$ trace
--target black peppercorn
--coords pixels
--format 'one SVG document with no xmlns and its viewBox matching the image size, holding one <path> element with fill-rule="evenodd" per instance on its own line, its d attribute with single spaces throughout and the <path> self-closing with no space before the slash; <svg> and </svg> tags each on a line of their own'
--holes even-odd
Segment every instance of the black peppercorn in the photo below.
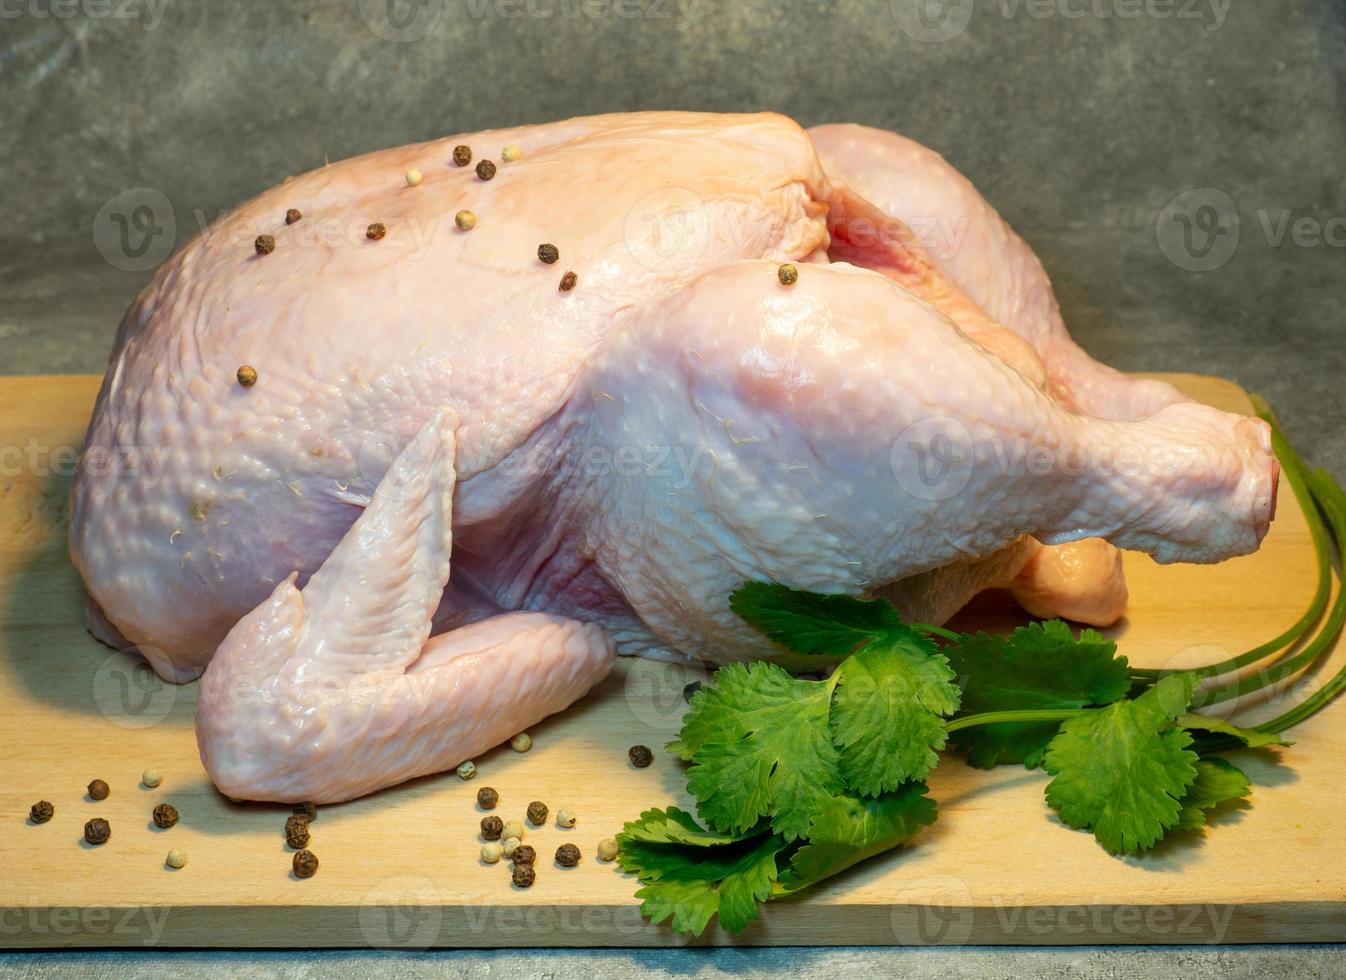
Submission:
<svg viewBox="0 0 1346 980">
<path fill-rule="evenodd" d="M 492 180 L 496 173 L 496 167 L 494 163 L 489 160 L 481 160 L 476 167 L 476 173 L 479 179 L 486 181 Z"/>
<path fill-rule="evenodd" d="M 472 161 L 472 151 L 470 147 L 466 145 L 459 145 L 454 147 L 452 154 L 453 163 L 458 166 L 466 166 Z"/>
<path fill-rule="evenodd" d="M 258 236 L 255 240 L 255 250 L 258 255 L 266 255 L 273 252 L 276 244 L 273 236 L 268 234 L 264 234 Z"/>
<path fill-rule="evenodd" d="M 89 796 L 92 800 L 99 801 L 105 800 L 110 795 L 110 789 L 107 783 L 100 779 L 95 779 L 88 784 L 87 791 Z"/>
<path fill-rule="evenodd" d="M 781 284 L 788 286 L 795 284 L 798 279 L 798 271 L 795 265 L 790 263 L 786 263 L 779 266 L 778 271 L 778 278 Z"/>
<path fill-rule="evenodd" d="M 310 841 L 309 822 L 305 815 L 295 814 L 287 818 L 284 828 L 286 843 L 291 849 L 300 850 L 306 848 Z"/>
<path fill-rule="evenodd" d="M 536 826 L 540 826 L 546 823 L 549 813 L 549 809 L 547 805 L 540 801 L 532 801 L 527 808 L 527 819 Z"/>
<path fill-rule="evenodd" d="M 292 809 L 292 814 L 303 816 L 309 823 L 317 818 L 317 807 L 311 802 L 306 802 L 301 804 L 295 805 Z"/>
<path fill-rule="evenodd" d="M 557 864 L 563 867 L 575 867 L 579 862 L 581 857 L 581 853 L 578 847 L 572 843 L 567 843 L 559 846 L 555 854 L 555 860 Z"/>
<path fill-rule="evenodd" d="M 511 857 L 515 865 L 533 865 L 536 860 L 536 852 L 533 846 L 525 844 L 520 844 L 515 849 Z"/>
<path fill-rule="evenodd" d="M 159 804 L 152 810 L 152 818 L 155 825 L 161 829 L 171 828 L 179 822 L 179 814 L 175 807 L 169 804 Z"/>
<path fill-rule="evenodd" d="M 546 264 L 552 264 L 559 260 L 559 249 L 553 244 L 542 244 L 538 246 L 537 252 L 539 260 Z"/>
<path fill-rule="evenodd" d="M 54 814 L 54 805 L 48 801 L 43 800 L 33 805 L 30 810 L 30 819 L 33 824 L 42 824 L 51 820 Z"/>
<path fill-rule="evenodd" d="M 319 863 L 318 858 L 310 850 L 301 850 L 294 855 L 292 863 L 293 871 L 296 877 L 302 879 L 310 878 L 318 871 Z"/>
<path fill-rule="evenodd" d="M 285 223 L 288 225 L 292 225 L 302 219 L 302 213 L 299 209 L 291 208 L 287 210 L 285 217 Z"/>
<path fill-rule="evenodd" d="M 689 703 L 696 692 L 702 688 L 702 681 L 695 681 L 684 686 L 683 695 L 685 701 Z"/>
<path fill-rule="evenodd" d="M 380 241 L 386 236 L 387 232 L 386 226 L 380 222 L 376 222 L 369 225 L 366 230 L 366 238 L 373 241 Z"/>
<path fill-rule="evenodd" d="M 488 810 L 493 809 L 497 806 L 499 798 L 498 793 L 493 787 L 482 787 L 477 794 L 477 802 L 480 808 Z"/>
<path fill-rule="evenodd" d="M 481 819 L 481 835 L 484 840 L 491 841 L 500 839 L 503 831 L 504 823 L 500 817 L 495 815 L 491 815 Z"/>
<path fill-rule="evenodd" d="M 110 837 L 110 825 L 105 819 L 95 818 L 86 822 L 84 829 L 84 837 L 87 843 L 96 846 L 106 843 Z"/>
<path fill-rule="evenodd" d="M 572 271 L 567 271 L 562 278 L 559 287 L 561 291 L 567 292 L 573 290 L 577 282 L 577 274 Z"/>
<path fill-rule="evenodd" d="M 521 865 L 516 863 L 513 868 L 511 876 L 512 882 L 516 887 L 523 888 L 531 887 L 535 883 L 536 873 L 534 868 L 531 864 Z"/>
<path fill-rule="evenodd" d="M 630 748 L 628 752 L 628 756 L 632 765 L 637 768 L 643 768 L 647 767 L 652 763 L 653 757 L 651 750 L 647 746 L 641 745 L 635 745 Z"/>
</svg>

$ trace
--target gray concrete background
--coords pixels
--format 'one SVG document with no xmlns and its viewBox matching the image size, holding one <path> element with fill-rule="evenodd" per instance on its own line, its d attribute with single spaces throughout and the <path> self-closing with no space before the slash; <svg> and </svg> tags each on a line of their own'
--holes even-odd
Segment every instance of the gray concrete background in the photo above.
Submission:
<svg viewBox="0 0 1346 980">
<path fill-rule="evenodd" d="M 848 119 L 900 130 L 944 152 L 1036 247 L 1052 275 L 1073 334 L 1096 355 L 1124 369 L 1200 371 L 1230 377 L 1270 398 L 1305 454 L 1346 478 L 1346 337 L 1346 5 L 1338 0 L 368 0 L 54 0 L 0 0 L 0 373 L 100 372 L 121 312 L 167 253 L 225 210 L 284 177 L 365 150 L 462 131 L 594 112 L 640 108 L 779 109 L 807 124 Z M 549 976 L 802 970 L 811 975 L 874 970 L 961 976 L 1081 973 L 1291 976 L 1346 976 L 1340 948 L 1207 951 L 913 951 L 431 954 L 407 959 L 345 953 L 182 955 L 161 962 L 138 955 L 0 957 L 0 975 L 26 970 L 87 976 L 200 967 L 281 976 L 391 972 Z"/>
</svg>

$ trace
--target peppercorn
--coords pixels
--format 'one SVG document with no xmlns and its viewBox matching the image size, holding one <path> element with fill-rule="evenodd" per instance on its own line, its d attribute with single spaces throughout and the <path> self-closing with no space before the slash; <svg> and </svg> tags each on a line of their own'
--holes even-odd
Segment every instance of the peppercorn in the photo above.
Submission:
<svg viewBox="0 0 1346 980">
<path fill-rule="evenodd" d="M 91 845 L 98 846 L 107 842 L 110 837 L 110 824 L 105 819 L 95 818 L 86 822 L 84 829 L 84 839 Z"/>
<path fill-rule="evenodd" d="M 484 840 L 493 841 L 501 839 L 504 827 L 504 823 L 500 817 L 495 815 L 490 815 L 483 818 L 480 823 L 481 831 L 481 835 Z"/>
<path fill-rule="evenodd" d="M 473 761 L 467 760 L 462 763 L 457 767 L 456 772 L 459 777 L 464 780 L 471 780 L 476 776 L 477 768 Z"/>
<path fill-rule="evenodd" d="M 546 264 L 552 264 L 559 260 L 559 249 L 553 244 L 545 243 L 538 246 L 537 253 L 539 260 Z"/>
<path fill-rule="evenodd" d="M 496 174 L 496 167 L 494 163 L 489 160 L 482 160 L 477 164 L 476 171 L 478 178 L 484 181 L 490 181 Z"/>
<path fill-rule="evenodd" d="M 506 838 L 511 837 L 515 837 L 521 840 L 525 839 L 526 833 L 523 823 L 517 820 L 510 820 L 504 822 L 502 829 L 502 837 Z"/>
<path fill-rule="evenodd" d="M 285 218 L 285 222 L 287 225 L 291 225 L 299 221 L 303 216 L 301 211 L 295 208 L 291 208 L 286 211 Z"/>
<path fill-rule="evenodd" d="M 530 735 L 526 732 L 522 732 L 513 737 L 510 742 L 510 747 L 517 752 L 527 752 L 532 748 L 533 741 Z"/>
<path fill-rule="evenodd" d="M 142 784 L 148 788 L 156 788 L 162 783 L 162 777 L 160 773 L 157 769 L 150 768 L 145 770 L 142 775 Z"/>
<path fill-rule="evenodd" d="M 786 263 L 779 266 L 778 271 L 778 278 L 781 284 L 787 286 L 794 285 L 798 279 L 798 271 L 795 265 L 790 263 Z"/>
<path fill-rule="evenodd" d="M 181 869 L 187 862 L 187 858 L 186 854 L 183 850 L 174 848 L 168 852 L 165 863 L 169 867 L 175 869 Z"/>
<path fill-rule="evenodd" d="M 529 888 L 535 883 L 536 873 L 533 865 L 522 865 L 516 864 L 512 871 L 511 877 L 513 885 L 520 888 Z"/>
<path fill-rule="evenodd" d="M 652 763 L 653 757 L 651 750 L 647 746 L 641 745 L 634 745 L 628 751 L 628 756 L 631 764 L 637 768 L 643 768 L 647 767 Z"/>
<path fill-rule="evenodd" d="M 376 222 L 369 225 L 366 230 L 366 238 L 373 241 L 380 241 L 386 236 L 387 230 L 385 225 L 380 222 Z"/>
<path fill-rule="evenodd" d="M 466 145 L 459 145 L 454 147 L 452 153 L 452 157 L 454 164 L 461 167 L 469 164 L 472 159 L 472 151 L 470 147 Z"/>
<path fill-rule="evenodd" d="M 538 801 L 532 801 L 527 808 L 527 819 L 536 826 L 540 826 L 546 823 L 549 812 L 548 806 L 544 802 Z"/>
<path fill-rule="evenodd" d="M 556 818 L 556 822 L 559 827 L 566 828 L 571 828 L 575 826 L 576 822 L 576 816 L 572 808 L 567 807 L 563 807 L 558 810 Z"/>
<path fill-rule="evenodd" d="M 242 365 L 237 369 L 236 376 L 238 383 L 245 388 L 252 387 L 258 381 L 258 374 L 255 368 L 249 365 Z"/>
<path fill-rule="evenodd" d="M 267 234 L 261 234 L 255 240 L 255 250 L 257 255 L 267 255 L 273 252 L 276 245 L 274 236 Z"/>
<path fill-rule="evenodd" d="M 492 842 L 484 844 L 480 850 L 480 857 L 483 862 L 489 864 L 494 864 L 500 862 L 503 852 L 503 850 L 500 844 Z"/>
<path fill-rule="evenodd" d="M 489 810 L 493 809 L 497 806 L 499 798 L 498 792 L 494 788 L 487 786 L 478 790 L 477 797 L 477 802 L 480 808 Z"/>
<path fill-rule="evenodd" d="M 311 838 L 308 819 L 302 815 L 294 814 L 287 818 L 284 831 L 287 846 L 296 850 L 304 849 L 309 844 Z"/>
<path fill-rule="evenodd" d="M 581 858 L 581 853 L 578 847 L 572 843 L 565 843 L 558 847 L 555 854 L 555 860 L 557 864 L 563 867 L 575 867 L 579 862 Z"/>
<path fill-rule="evenodd" d="M 90 798 L 96 801 L 101 801 L 107 798 L 110 793 L 110 789 L 107 783 L 100 779 L 95 779 L 88 784 L 87 791 Z"/>
<path fill-rule="evenodd" d="M 463 231 L 469 231 L 473 229 L 477 222 L 477 217 L 472 211 L 464 209 L 457 212 L 455 216 L 455 222 L 458 228 Z"/>
<path fill-rule="evenodd" d="M 502 846 L 505 858 L 511 858 L 518 847 L 522 845 L 518 837 L 508 837 L 504 839 Z"/>
<path fill-rule="evenodd" d="M 316 819 L 317 815 L 317 808 L 311 801 L 295 805 L 292 809 L 292 813 L 296 815 L 301 815 L 310 822 Z"/>
<path fill-rule="evenodd" d="M 33 804 L 30 810 L 30 819 L 33 824 L 42 824 L 51 820 L 54 815 L 54 805 L 48 801 L 43 800 Z"/>
<path fill-rule="evenodd" d="M 423 176 L 421 171 L 417 168 L 411 168 L 405 172 L 405 179 L 408 186 L 413 187 L 417 186 L 422 182 Z"/>
<path fill-rule="evenodd" d="M 294 855 L 292 863 L 293 871 L 296 877 L 302 879 L 310 878 L 317 872 L 319 865 L 318 857 L 308 850 L 301 850 Z"/>
<path fill-rule="evenodd" d="M 596 850 L 597 856 L 600 861 L 609 862 L 616 858 L 619 848 L 616 840 L 612 838 L 606 838 L 599 842 Z"/>
<path fill-rule="evenodd" d="M 689 703 L 696 692 L 700 690 L 702 686 L 702 681 L 694 681 L 684 686 L 683 695 L 685 702 Z"/>
<path fill-rule="evenodd" d="M 169 829 L 179 822 L 179 814 L 174 806 L 164 803 L 155 806 L 152 812 L 152 818 L 155 825 L 161 829 Z"/>
<path fill-rule="evenodd" d="M 521 151 L 517 144 L 508 144 L 501 150 L 501 161 L 508 163 L 517 161 L 521 155 Z"/>
<path fill-rule="evenodd" d="M 536 858 L 536 850 L 530 845 L 520 843 L 514 850 L 511 858 L 515 865 L 534 865 Z"/>
<path fill-rule="evenodd" d="M 565 292 L 571 291 L 577 283 L 577 274 L 572 271 L 567 271 L 562 277 L 560 282 L 559 289 Z"/>
</svg>

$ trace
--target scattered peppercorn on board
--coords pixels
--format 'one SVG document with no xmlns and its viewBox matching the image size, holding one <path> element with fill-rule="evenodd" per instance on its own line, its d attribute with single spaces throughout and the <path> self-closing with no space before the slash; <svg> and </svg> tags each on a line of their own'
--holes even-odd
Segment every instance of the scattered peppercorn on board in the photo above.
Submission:
<svg viewBox="0 0 1346 980">
<path fill-rule="evenodd" d="M 193 732 L 195 686 L 165 686 L 133 658 L 101 647 L 82 628 L 81 585 L 65 554 L 69 473 L 97 390 L 94 377 L 0 377 L 0 947 L 165 946 L 665 946 L 689 942 L 640 918 L 634 880 L 596 858 L 596 846 L 647 807 L 677 802 L 688 809 L 678 762 L 661 747 L 679 728 L 685 684 L 705 676 L 696 668 L 629 660 L 572 710 L 532 728 L 530 752 L 501 747 L 477 759 L 475 779 L 446 773 L 348 804 L 320 808 L 307 846 L 321 861 L 313 878 L 296 878 L 285 831 L 289 807 L 232 804 L 214 792 L 199 763 Z M 1220 832 L 1168 844 L 1143 859 L 1109 857 L 1088 833 L 1067 830 L 1040 804 L 1046 775 L 1006 766 L 990 774 L 947 763 L 930 780 L 941 818 L 908 847 L 868 862 L 793 901 L 772 902 L 746 932 L 731 937 L 713 924 L 696 943 L 753 945 L 978 943 L 1007 944 L 1278 942 L 1346 940 L 1346 855 L 1338 828 L 1346 801 L 1346 702 L 1288 733 L 1298 743 L 1289 754 L 1238 752 L 1254 784 L 1254 807 L 1216 816 Z M 1137 666 L 1184 666 L 1241 651 L 1278 633 L 1306 608 L 1315 584 L 1311 541 L 1293 493 L 1283 486 L 1278 517 L 1261 553 L 1216 567 L 1160 567 L 1141 556 L 1126 557 L 1132 597 L 1128 620 L 1112 632 Z M 524 822 L 537 853 L 536 882 L 526 890 L 511 886 L 509 862 L 482 863 L 477 791 L 488 785 L 500 793 L 493 815 Z M 1195 397 L 1228 410 L 1249 410 L 1245 393 L 1227 381 L 1184 374 L 1168 377 Z M 1242 706 L 1244 718 L 1263 717 L 1311 692 L 1346 656 L 1340 648 L 1327 668 L 1277 694 L 1276 702 Z M 988 596 L 962 617 L 960 628 L 1013 626 L 1022 618 L 1008 603 Z M 111 838 L 97 847 L 84 842 L 84 824 L 95 817 L 109 821 Z M 640 743 L 656 750 L 649 768 L 632 766 L 627 749 Z M 551 808 L 547 825 L 534 828 L 524 817 L 534 799 Z M 578 867 L 561 868 L 553 857 L 562 843 L 580 848 Z M 179 821 L 161 829 L 151 815 L 161 802 L 177 808 Z M 34 825 L 28 812 L 41 799 L 54 804 L 52 820 Z M 85 795 L 94 778 L 109 783 L 108 798 L 95 802 Z M 562 807 L 575 811 L 574 827 L 556 825 Z M 148 768 L 162 777 L 153 790 L 140 781 Z"/>
</svg>

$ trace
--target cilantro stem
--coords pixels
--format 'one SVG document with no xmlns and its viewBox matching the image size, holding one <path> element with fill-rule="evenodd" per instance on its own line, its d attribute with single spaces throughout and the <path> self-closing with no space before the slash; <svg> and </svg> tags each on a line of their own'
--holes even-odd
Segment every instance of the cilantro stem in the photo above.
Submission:
<svg viewBox="0 0 1346 980">
<path fill-rule="evenodd" d="M 1303 461 L 1285 437 L 1273 412 L 1264 399 L 1254 393 L 1251 397 L 1257 415 L 1271 426 L 1273 448 L 1307 523 L 1316 554 L 1318 581 L 1313 599 L 1301 618 L 1280 635 L 1244 653 L 1191 671 L 1200 680 L 1238 670 L 1299 642 L 1321 616 L 1328 603 L 1332 580 L 1332 569 L 1329 533 L 1314 494 L 1308 485 Z M 1134 668 L 1131 673 L 1138 678 L 1153 680 L 1173 671 L 1153 668 Z"/>
<path fill-rule="evenodd" d="M 1062 722 L 1095 709 L 1084 708 L 1068 709 L 1010 710 L 980 713 L 953 719 L 946 724 L 947 732 L 952 733 L 963 729 L 993 724 L 1016 723 Z"/>
</svg>

